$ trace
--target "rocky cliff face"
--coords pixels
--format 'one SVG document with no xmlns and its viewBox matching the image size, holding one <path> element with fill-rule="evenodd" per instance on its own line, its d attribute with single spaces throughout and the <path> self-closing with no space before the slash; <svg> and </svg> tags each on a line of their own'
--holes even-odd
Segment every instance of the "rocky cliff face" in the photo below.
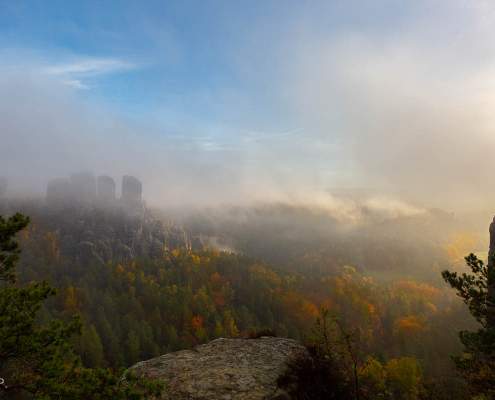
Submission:
<svg viewBox="0 0 495 400">
<path fill-rule="evenodd" d="M 91 263 L 102 264 L 109 262 L 128 262 L 137 257 L 146 257 L 157 258 L 162 257 L 167 250 L 179 247 L 185 247 L 184 232 L 177 226 L 166 226 L 160 221 L 147 214 L 140 217 L 132 217 L 119 210 L 110 209 L 106 210 L 94 208 L 75 207 L 71 209 L 51 211 L 47 209 L 35 214 L 31 213 L 34 223 L 39 223 L 45 229 L 55 233 L 59 241 L 61 254 L 71 260 L 85 264 Z"/>
<path fill-rule="evenodd" d="M 150 258 L 154 259 L 162 257 L 170 250 L 177 248 L 190 248 L 189 234 L 181 226 L 170 221 L 166 222 L 147 209 L 143 208 L 143 212 L 140 216 L 130 215 L 119 207 L 103 207 L 96 205 L 75 203 L 62 206 L 46 204 L 39 200 L 25 201 L 3 201 L 0 197 L 0 215 L 9 215 L 18 211 L 30 216 L 32 229 L 31 236 L 32 240 L 42 239 L 48 232 L 52 233 L 56 239 L 58 250 L 61 256 L 69 262 L 73 263 L 102 265 L 108 262 L 125 263 L 137 258 Z"/>
<path fill-rule="evenodd" d="M 192 350 L 185 350 L 167 354 L 153 359 L 141 362 L 130 368 L 139 375 L 159 379 L 165 383 L 166 389 L 162 397 L 163 400 L 275 400 L 291 399 L 286 392 L 277 386 L 278 379 L 286 373 L 289 363 L 299 357 L 309 356 L 304 346 L 291 339 L 271 337 L 263 337 L 256 339 L 228 339 L 220 338 L 206 344 L 198 346 Z"/>
</svg>

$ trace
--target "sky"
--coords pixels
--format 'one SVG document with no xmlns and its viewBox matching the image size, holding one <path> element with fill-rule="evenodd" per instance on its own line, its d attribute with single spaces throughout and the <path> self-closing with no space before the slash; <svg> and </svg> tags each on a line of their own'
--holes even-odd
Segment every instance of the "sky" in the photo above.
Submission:
<svg viewBox="0 0 495 400">
<path fill-rule="evenodd" d="M 342 193 L 366 193 L 368 203 L 411 211 L 425 206 L 452 209 L 489 208 L 495 203 L 495 186 L 492 182 L 495 110 L 495 6 L 491 1 L 473 0 L 387 1 L 288 1 L 0 1 L 0 174 L 8 177 L 11 191 L 41 193 L 49 179 L 83 169 L 111 175 L 118 181 L 123 174 L 134 174 L 143 181 L 145 198 L 153 204 L 211 204 L 282 200 L 340 206 Z"/>
</svg>

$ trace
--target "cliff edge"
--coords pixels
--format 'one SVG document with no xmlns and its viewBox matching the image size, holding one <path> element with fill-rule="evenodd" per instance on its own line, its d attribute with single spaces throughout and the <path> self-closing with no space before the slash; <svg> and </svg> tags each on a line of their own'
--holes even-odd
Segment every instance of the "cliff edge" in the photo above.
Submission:
<svg viewBox="0 0 495 400">
<path fill-rule="evenodd" d="M 305 347 L 295 340 L 275 337 L 262 337 L 255 339 L 217 339 L 189 350 L 178 351 L 135 364 L 131 369 L 139 375 L 158 379 L 165 383 L 167 389 L 160 399 L 167 400 L 277 400 L 290 399 L 286 392 L 279 388 L 277 383 L 280 377 L 286 373 L 289 363 L 299 357 L 309 356 Z"/>
</svg>

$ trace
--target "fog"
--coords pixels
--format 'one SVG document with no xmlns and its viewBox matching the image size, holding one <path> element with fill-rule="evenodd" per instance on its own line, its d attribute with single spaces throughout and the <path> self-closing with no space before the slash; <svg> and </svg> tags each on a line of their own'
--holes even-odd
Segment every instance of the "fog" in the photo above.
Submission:
<svg viewBox="0 0 495 400">
<path fill-rule="evenodd" d="M 47 181 L 82 169 L 113 176 L 118 183 L 123 174 L 135 175 L 143 181 L 145 201 L 156 206 L 208 206 L 279 202 L 316 206 L 347 220 L 359 218 L 361 207 L 392 215 L 417 215 L 432 207 L 455 211 L 483 211 L 492 209 L 495 187 L 492 183 L 492 152 L 495 144 L 494 125 L 495 46 L 492 41 L 495 18 L 489 3 L 476 2 L 476 7 L 460 1 L 418 5 L 412 17 L 388 29 L 346 27 L 329 33 L 309 19 L 317 14 L 292 16 L 260 48 L 260 40 L 268 33 L 261 20 L 252 22 L 252 29 L 238 36 L 235 47 L 226 59 L 242 85 L 213 87 L 206 96 L 215 103 L 214 123 L 180 101 L 175 109 L 137 115 L 92 94 L 91 76 L 118 71 L 122 74 L 145 67 L 136 62 L 87 56 L 60 61 L 25 49 L 3 50 L 0 59 L 0 174 L 9 178 L 9 194 L 43 195 Z M 185 97 L 198 103 L 194 93 Z"/>
<path fill-rule="evenodd" d="M 34 70 L 15 71 L 3 69 L 0 80 L 1 92 L 0 112 L 2 128 L 1 173 L 9 178 L 9 193 L 37 195 L 43 194 L 48 181 L 54 177 L 66 176 L 72 172 L 82 170 L 110 174 L 118 181 L 123 174 L 137 175 L 146 184 L 146 197 L 151 201 L 169 203 L 203 190 L 211 191 L 219 188 L 217 182 L 228 184 L 233 172 L 227 171 L 227 158 L 218 162 L 203 152 L 197 144 L 179 136 L 169 135 L 162 138 L 154 134 L 153 127 L 135 123 L 102 107 L 86 102 L 63 83 Z M 206 165 L 207 172 L 201 173 Z"/>
</svg>

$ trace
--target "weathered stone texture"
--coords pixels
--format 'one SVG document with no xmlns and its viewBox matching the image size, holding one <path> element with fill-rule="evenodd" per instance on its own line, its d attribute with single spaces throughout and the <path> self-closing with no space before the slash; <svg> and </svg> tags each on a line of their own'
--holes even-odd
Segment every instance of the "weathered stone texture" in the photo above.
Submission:
<svg viewBox="0 0 495 400">
<path fill-rule="evenodd" d="M 228 339 L 220 338 L 191 350 L 185 350 L 167 354 L 156 358 L 138 363 L 131 368 L 139 374 L 152 378 L 158 378 L 166 384 L 166 390 L 161 399 L 168 400 L 264 400 L 289 399 L 288 395 L 278 388 L 277 381 L 287 370 L 287 366 L 290 361 L 298 357 L 307 355 L 306 348 L 294 340 L 274 337 L 262 337 L 257 339 Z"/>
</svg>

